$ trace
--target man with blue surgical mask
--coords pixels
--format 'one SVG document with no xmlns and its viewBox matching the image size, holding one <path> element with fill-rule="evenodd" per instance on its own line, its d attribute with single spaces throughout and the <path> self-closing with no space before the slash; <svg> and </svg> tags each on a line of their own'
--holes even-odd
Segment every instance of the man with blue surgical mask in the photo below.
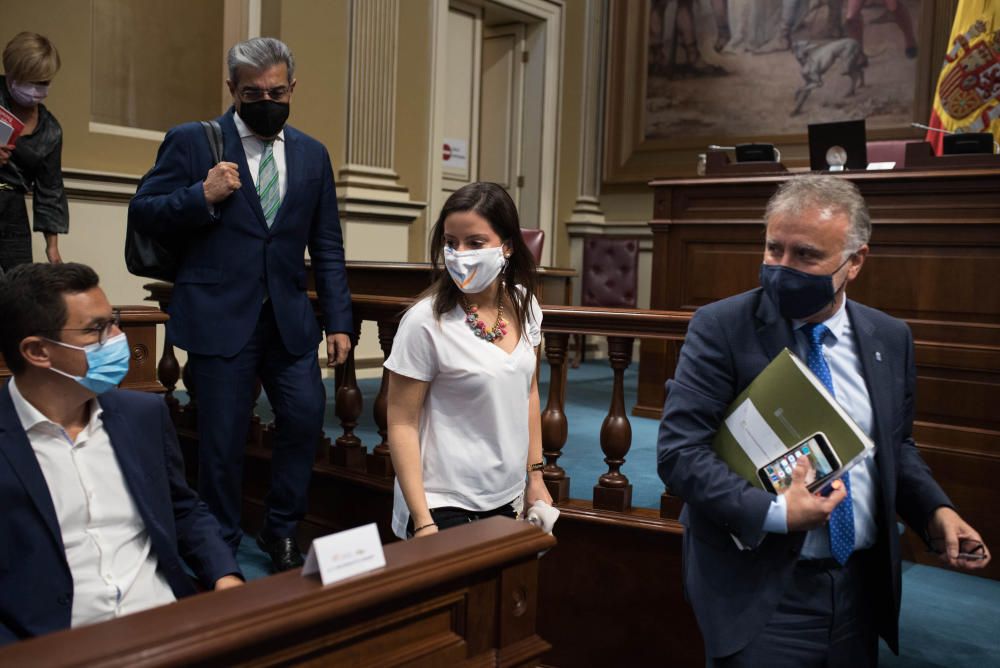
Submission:
<svg viewBox="0 0 1000 668">
<path fill-rule="evenodd" d="M 171 419 L 161 395 L 117 390 L 128 371 L 130 352 L 127 340 L 92 268 L 71 263 L 55 265 L 31 264 L 18 266 L 0 280 L 0 349 L 14 377 L 0 391 L 0 499 L 4 500 L 0 525 L 0 645 L 67 627 L 99 622 L 167 603 L 195 592 L 195 585 L 182 566 L 186 562 L 205 589 L 221 589 L 242 584 L 240 569 L 222 536 L 218 522 L 185 482 L 183 464 Z"/>
<path fill-rule="evenodd" d="M 788 179 L 770 200 L 765 213 L 766 237 L 759 288 L 702 307 L 692 317 L 673 379 L 669 381 L 658 443 L 658 471 L 672 493 L 684 499 L 684 586 L 701 628 L 709 666 L 869 666 L 877 664 L 879 636 L 897 652 L 901 585 L 900 541 L 896 523 L 897 513 L 950 566 L 972 570 L 987 566 L 991 555 L 978 533 L 959 516 L 919 455 L 912 436 L 916 377 L 912 333 L 904 322 L 847 298 L 848 285 L 861 274 L 873 225 L 857 187 L 844 178 L 808 175 Z M 718 458 L 710 447 L 728 406 L 785 347 L 799 355 L 844 410 L 875 443 L 875 453 L 833 482 L 829 495 L 808 491 L 809 459 L 801 458 L 793 471 L 791 487 L 777 495 L 752 486 Z"/>
</svg>

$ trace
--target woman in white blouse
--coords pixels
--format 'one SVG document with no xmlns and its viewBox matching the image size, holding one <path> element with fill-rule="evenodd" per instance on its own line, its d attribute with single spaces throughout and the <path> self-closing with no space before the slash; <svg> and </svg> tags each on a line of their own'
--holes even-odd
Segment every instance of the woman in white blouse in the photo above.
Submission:
<svg viewBox="0 0 1000 668">
<path fill-rule="evenodd" d="M 388 437 L 396 477 L 392 531 L 402 538 L 427 536 L 439 530 L 495 515 L 514 517 L 537 500 L 552 503 L 542 479 L 540 407 L 536 373 L 536 351 L 541 339 L 541 312 L 535 297 L 536 283 L 534 259 L 522 239 L 516 207 L 504 189 L 493 183 L 471 183 L 452 194 L 445 204 L 432 231 L 431 258 L 435 268 L 447 269 L 403 316 L 386 367 L 391 371 L 388 389 Z"/>
</svg>

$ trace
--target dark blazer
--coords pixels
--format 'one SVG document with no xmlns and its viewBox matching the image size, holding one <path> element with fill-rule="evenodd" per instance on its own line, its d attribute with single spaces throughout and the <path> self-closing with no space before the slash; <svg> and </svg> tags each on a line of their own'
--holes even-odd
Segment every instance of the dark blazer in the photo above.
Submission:
<svg viewBox="0 0 1000 668">
<path fill-rule="evenodd" d="M 696 615 L 710 656 L 723 657 L 741 650 L 763 629 L 788 584 L 806 533 L 766 534 L 761 530 L 773 495 L 754 487 L 732 472 L 709 447 L 729 405 L 783 348 L 796 349 L 792 326 L 759 288 L 700 308 L 691 319 L 674 378 L 667 383 L 667 396 L 658 441 L 658 471 L 671 492 L 686 501 L 681 517 L 686 529 L 684 539 L 684 578 L 686 593 Z M 912 336 L 906 324 L 879 311 L 848 300 L 847 305 L 874 414 L 873 436 L 878 477 L 877 542 L 873 549 L 879 572 L 869 575 L 877 596 L 879 633 L 895 652 L 898 645 L 898 619 L 901 584 L 899 541 L 895 520 L 897 513 L 922 536 L 933 510 L 950 503 L 919 455 L 911 436 L 914 406 L 915 369 Z M 739 550 L 732 536 L 754 549 Z"/>
<path fill-rule="evenodd" d="M 270 230 L 267 226 L 230 108 L 219 118 L 224 140 L 223 160 L 238 164 L 242 187 L 218 205 L 214 215 L 204 197 L 203 181 L 213 165 L 210 146 L 200 123 L 186 123 L 170 130 L 160 148 L 155 164 L 129 206 L 129 220 L 140 230 L 159 239 L 183 239 L 184 249 L 169 307 L 168 337 L 173 344 L 195 354 L 231 356 L 242 350 L 254 331 L 266 293 L 270 296 L 282 341 L 289 352 L 298 356 L 315 349 L 322 336 L 308 295 L 304 251 L 308 247 L 326 333 L 353 332 L 351 301 L 344 260 L 343 242 L 330 157 L 321 143 L 287 125 L 284 130 L 288 190 Z"/>
<path fill-rule="evenodd" d="M 182 558 L 206 588 L 211 588 L 216 580 L 227 574 L 241 574 L 230 548 L 222 539 L 217 521 L 185 482 L 182 456 L 167 408 L 160 395 L 113 390 L 99 397 L 104 424 L 127 486 L 149 534 L 160 571 L 178 598 L 195 593 L 194 585 L 182 566 Z M 44 475 L 18 418 L 7 385 L 0 389 L 0 592 L 0 644 L 70 627 L 73 595 L 73 579 L 67 563 L 59 524 Z"/>
</svg>

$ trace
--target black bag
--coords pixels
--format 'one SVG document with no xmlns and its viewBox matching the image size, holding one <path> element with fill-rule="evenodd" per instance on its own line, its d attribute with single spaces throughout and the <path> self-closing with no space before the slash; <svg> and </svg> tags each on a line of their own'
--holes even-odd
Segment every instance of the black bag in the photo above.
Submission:
<svg viewBox="0 0 1000 668">
<path fill-rule="evenodd" d="M 183 248 L 183 239 L 166 240 L 153 237 L 138 230 L 130 218 L 127 223 L 124 255 L 127 268 L 130 273 L 138 276 L 171 282 L 175 280 Z M 221 127 L 216 120 L 201 122 L 211 149 L 213 160 L 216 165 L 221 161 L 223 150 L 223 140 Z M 151 170 L 140 180 L 136 193 L 140 191 Z"/>
</svg>

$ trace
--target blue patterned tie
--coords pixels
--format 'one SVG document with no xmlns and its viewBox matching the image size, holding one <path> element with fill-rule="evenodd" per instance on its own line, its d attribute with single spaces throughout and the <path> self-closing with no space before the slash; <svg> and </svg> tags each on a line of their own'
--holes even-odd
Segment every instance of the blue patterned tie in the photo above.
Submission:
<svg viewBox="0 0 1000 668">
<path fill-rule="evenodd" d="M 273 154 L 273 140 L 265 143 L 264 151 L 262 155 L 258 173 L 257 190 L 264 216 L 268 227 L 272 225 L 281 202 L 277 168 Z"/>
<path fill-rule="evenodd" d="M 845 472 L 841 478 L 845 485 L 847 496 L 832 512 L 828 523 L 831 551 L 832 556 L 841 564 L 846 563 L 854 548 L 855 534 L 850 479 L 849 473 Z M 823 353 L 823 341 L 829 330 L 823 323 L 809 323 L 802 328 L 810 342 L 807 363 L 808 367 L 821 381 L 831 394 L 835 396 L 831 373 Z"/>
</svg>

